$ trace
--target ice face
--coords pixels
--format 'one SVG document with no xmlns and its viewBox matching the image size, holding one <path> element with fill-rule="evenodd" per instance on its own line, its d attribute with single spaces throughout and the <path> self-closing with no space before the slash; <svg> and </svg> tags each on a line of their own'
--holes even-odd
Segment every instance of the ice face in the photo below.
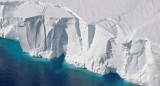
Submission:
<svg viewBox="0 0 160 86">
<path fill-rule="evenodd" d="M 92 24 L 88 24 L 78 15 L 68 8 L 60 5 L 54 5 L 45 3 L 35 2 L 12 2 L 5 2 L 1 3 L 0 8 L 0 36 L 2 37 L 19 41 L 24 52 L 28 53 L 32 56 L 45 58 L 50 59 L 55 57 L 59 57 L 60 55 L 65 54 L 65 60 L 69 63 L 81 68 L 85 68 L 91 71 L 102 75 L 107 74 L 111 72 L 115 72 L 119 74 L 122 78 L 130 82 L 135 83 L 141 85 L 158 86 L 160 85 L 159 64 L 159 59 L 160 55 L 159 51 L 160 49 L 158 35 L 159 37 L 159 26 L 158 22 L 160 17 L 157 15 L 152 19 L 146 18 L 147 14 L 139 18 L 143 20 L 150 20 L 144 22 L 144 24 L 140 21 L 136 22 L 136 18 L 139 19 L 133 15 L 133 19 L 131 14 L 135 14 L 140 15 L 138 10 L 130 11 L 123 15 L 119 16 L 119 21 L 112 18 L 106 18 L 98 22 Z M 147 6 L 146 9 L 150 9 Z M 142 12 L 143 15 L 146 12 Z"/>
</svg>

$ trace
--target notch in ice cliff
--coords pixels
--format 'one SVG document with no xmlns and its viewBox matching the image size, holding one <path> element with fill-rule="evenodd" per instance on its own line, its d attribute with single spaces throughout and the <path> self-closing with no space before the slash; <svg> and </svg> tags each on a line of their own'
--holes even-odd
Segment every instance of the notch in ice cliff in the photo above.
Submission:
<svg viewBox="0 0 160 86">
<path fill-rule="evenodd" d="M 156 39 L 156 35 L 152 35 L 150 36 L 146 34 L 155 33 L 156 29 L 158 26 L 157 24 L 155 25 L 160 17 L 156 16 L 152 21 L 134 30 L 128 29 L 126 25 L 123 21 L 118 22 L 111 18 L 104 19 L 100 21 L 93 24 L 88 24 L 81 18 L 77 14 L 73 12 L 69 9 L 63 6 L 59 5 L 54 5 L 46 3 L 34 2 L 22 2 L 14 1 L 12 2 L 0 2 L 0 36 L 8 39 L 19 40 L 19 41 L 24 52 L 28 52 L 32 56 L 40 57 L 41 56 L 44 58 L 50 59 L 54 57 L 58 57 L 62 54 L 66 54 L 65 60 L 69 63 L 82 68 L 86 68 L 89 70 L 99 74 L 106 74 L 110 72 L 114 72 L 118 73 L 121 77 L 127 81 L 141 85 L 158 86 L 160 85 L 160 76 L 159 72 L 160 72 L 159 66 L 160 58 L 160 52 L 159 54 L 160 46 L 159 47 L 160 40 Z M 154 31 L 150 29 L 155 29 Z M 142 29 L 145 28 L 145 31 Z"/>
</svg>

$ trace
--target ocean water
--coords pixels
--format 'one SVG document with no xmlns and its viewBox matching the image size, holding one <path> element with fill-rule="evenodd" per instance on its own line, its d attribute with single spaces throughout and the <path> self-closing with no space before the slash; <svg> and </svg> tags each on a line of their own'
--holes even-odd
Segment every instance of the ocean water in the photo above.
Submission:
<svg viewBox="0 0 160 86">
<path fill-rule="evenodd" d="M 67 64 L 64 60 L 64 55 L 63 55 L 59 58 L 54 58 L 50 60 L 48 60 L 40 58 L 35 58 L 31 57 L 26 53 L 22 52 L 19 42 L 0 38 L 0 86 L 137 86 L 137 85 L 129 83 L 128 83 L 122 79 L 120 77 L 118 74 L 112 73 L 103 76 L 101 75 L 96 74 L 86 70 L 87 69 L 81 69 L 77 68 L 72 65 Z"/>
</svg>

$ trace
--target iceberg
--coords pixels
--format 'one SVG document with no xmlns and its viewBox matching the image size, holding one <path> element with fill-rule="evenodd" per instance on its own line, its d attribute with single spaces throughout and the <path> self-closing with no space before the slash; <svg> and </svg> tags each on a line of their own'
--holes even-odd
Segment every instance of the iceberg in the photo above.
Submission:
<svg viewBox="0 0 160 86">
<path fill-rule="evenodd" d="M 107 74 L 111 72 L 117 73 L 125 80 L 129 82 L 135 83 L 139 85 L 152 86 L 160 86 L 160 70 L 159 66 L 160 58 L 160 51 L 159 30 L 159 20 L 160 16 L 157 14 L 152 18 L 146 18 L 146 14 L 142 15 L 141 19 L 137 24 L 135 15 L 133 15 L 133 19 L 131 14 L 135 14 L 139 15 L 136 10 L 119 16 L 119 20 L 109 17 L 101 20 L 97 22 L 88 24 L 88 23 L 76 13 L 70 9 L 61 5 L 54 5 L 54 4 L 29 1 L 0 1 L 0 36 L 7 39 L 18 40 L 24 52 L 27 52 L 30 56 L 40 57 L 48 59 L 59 57 L 60 55 L 65 54 L 65 59 L 69 64 L 73 64 L 77 67 L 84 68 L 93 72 L 103 75 Z M 146 19 L 144 22 L 141 20 L 145 20 Z"/>
</svg>

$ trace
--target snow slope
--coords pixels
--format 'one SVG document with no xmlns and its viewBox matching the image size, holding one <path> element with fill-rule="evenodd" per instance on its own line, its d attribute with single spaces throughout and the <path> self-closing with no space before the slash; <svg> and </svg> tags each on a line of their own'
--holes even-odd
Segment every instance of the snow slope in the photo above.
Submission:
<svg viewBox="0 0 160 86">
<path fill-rule="evenodd" d="M 118 73 L 121 77 L 127 81 L 141 85 L 150 86 L 160 86 L 160 58 L 159 21 L 160 18 L 159 13 L 159 0 L 127 0 L 123 1 L 119 0 L 102 0 L 98 1 L 94 0 L 77 0 L 76 2 L 72 0 L 68 0 L 64 1 L 60 0 L 50 1 L 18 1 L 13 0 L 9 1 L 1 0 L 0 5 L 0 37 L 11 39 L 19 41 L 24 52 L 28 52 L 32 56 L 45 58 L 50 59 L 54 57 L 58 57 L 62 54 L 66 54 L 65 60 L 69 63 L 81 68 L 85 68 L 96 73 L 104 75 L 110 72 L 114 72 Z M 70 4 L 71 2 L 76 4 Z"/>
</svg>

